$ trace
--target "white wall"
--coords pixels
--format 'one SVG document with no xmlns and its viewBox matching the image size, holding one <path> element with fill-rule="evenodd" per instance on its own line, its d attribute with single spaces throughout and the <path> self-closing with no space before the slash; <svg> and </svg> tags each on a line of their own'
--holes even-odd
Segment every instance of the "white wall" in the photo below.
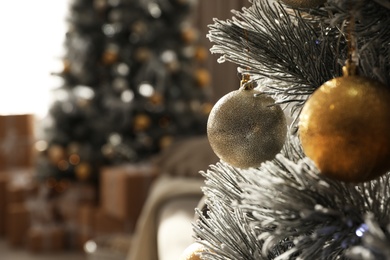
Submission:
<svg viewBox="0 0 390 260">
<path fill-rule="evenodd" d="M 60 66 L 58 57 L 61 57 L 62 53 L 65 34 L 65 18 L 67 11 L 67 0 L 3 0 L 1 4 L 0 27 L 0 114 L 10 114 L 33 113 L 40 117 L 46 114 L 50 100 L 50 89 L 60 86 L 58 78 L 49 75 Z"/>
</svg>

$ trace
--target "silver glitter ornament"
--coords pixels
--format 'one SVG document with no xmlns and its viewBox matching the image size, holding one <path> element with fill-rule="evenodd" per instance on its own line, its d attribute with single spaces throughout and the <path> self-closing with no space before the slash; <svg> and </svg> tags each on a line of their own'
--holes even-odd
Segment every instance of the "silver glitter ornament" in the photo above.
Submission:
<svg viewBox="0 0 390 260">
<path fill-rule="evenodd" d="M 215 105 L 210 113 L 207 124 L 207 133 L 210 144 L 213 150 L 221 160 L 233 166 L 240 168 L 247 168 L 260 166 L 262 162 L 273 159 L 276 154 L 280 152 L 285 142 L 287 131 L 286 119 L 280 106 L 276 105 L 274 99 L 247 85 L 243 84 L 240 89 L 231 92 L 222 97 Z"/>
</svg>

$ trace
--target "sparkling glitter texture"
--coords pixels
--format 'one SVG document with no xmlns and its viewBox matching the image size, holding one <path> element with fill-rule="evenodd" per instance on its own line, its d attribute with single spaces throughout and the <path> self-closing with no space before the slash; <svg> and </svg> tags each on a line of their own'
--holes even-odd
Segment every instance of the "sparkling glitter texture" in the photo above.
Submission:
<svg viewBox="0 0 390 260">
<path fill-rule="evenodd" d="M 229 93 L 220 99 L 215 105 L 210 113 L 207 125 L 207 133 L 211 147 L 220 159 L 234 166 L 241 168 L 255 167 L 260 166 L 262 162 L 273 159 L 276 154 L 280 152 L 285 140 L 287 131 L 286 120 L 283 112 L 280 106 L 274 104 L 274 99 L 268 96 L 262 94 L 258 90 L 239 88 L 241 89 Z"/>
<path fill-rule="evenodd" d="M 322 174 L 335 179 L 348 182 L 359 182 L 371 180 L 385 173 L 390 169 L 390 93 L 381 83 L 361 76 L 343 76 L 331 80 L 323 84 L 307 101 L 300 116 L 299 133 L 305 154 L 312 159 L 320 170 Z"/>
</svg>

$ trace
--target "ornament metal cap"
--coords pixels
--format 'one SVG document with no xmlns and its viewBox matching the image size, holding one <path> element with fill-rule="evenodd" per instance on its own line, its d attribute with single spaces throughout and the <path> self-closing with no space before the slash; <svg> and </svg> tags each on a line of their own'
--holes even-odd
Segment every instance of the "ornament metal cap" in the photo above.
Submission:
<svg viewBox="0 0 390 260">
<path fill-rule="evenodd" d="M 245 90 L 251 90 L 255 88 L 256 86 L 255 82 L 254 81 L 250 81 L 250 75 L 248 74 L 244 74 L 243 73 L 242 78 L 240 82 L 240 88 L 244 89 Z"/>
<path fill-rule="evenodd" d="M 355 62 L 351 61 L 352 60 L 347 60 L 345 64 L 342 69 L 343 71 L 343 76 L 356 76 L 360 73 L 358 73 L 358 68 Z"/>
</svg>

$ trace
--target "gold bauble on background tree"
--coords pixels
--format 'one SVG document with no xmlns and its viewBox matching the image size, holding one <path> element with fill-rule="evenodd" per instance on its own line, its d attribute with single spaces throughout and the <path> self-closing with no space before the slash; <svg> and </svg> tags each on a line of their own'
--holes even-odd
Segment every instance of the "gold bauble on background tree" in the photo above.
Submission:
<svg viewBox="0 0 390 260">
<path fill-rule="evenodd" d="M 301 112 L 299 126 L 299 135 L 305 154 L 312 159 L 323 175 L 338 180 L 348 182 L 362 182 L 371 180 L 385 173 L 390 170 L 390 92 L 384 85 L 379 82 L 366 77 L 355 75 L 355 69 L 349 65 L 344 68 L 344 76 L 335 78 L 326 82 L 308 99 Z"/>
<path fill-rule="evenodd" d="M 249 79 L 245 79 L 240 89 L 231 92 L 222 97 L 214 106 L 210 113 L 207 125 L 207 133 L 210 145 L 217 156 L 223 161 L 233 166 L 240 168 L 258 167 L 263 162 L 273 159 L 276 154 L 280 152 L 284 144 L 286 138 L 287 130 L 286 118 L 280 106 L 275 104 L 275 100 L 272 98 L 255 89 L 252 83 L 245 82 Z"/>
</svg>

